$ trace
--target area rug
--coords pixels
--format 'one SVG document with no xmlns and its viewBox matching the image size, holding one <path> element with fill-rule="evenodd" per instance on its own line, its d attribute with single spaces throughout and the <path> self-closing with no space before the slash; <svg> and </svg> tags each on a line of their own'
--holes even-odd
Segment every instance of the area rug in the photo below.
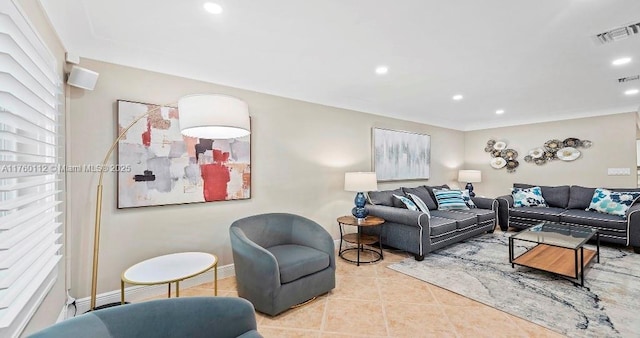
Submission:
<svg viewBox="0 0 640 338">
<path fill-rule="evenodd" d="M 473 238 L 428 254 L 421 263 L 411 258 L 389 266 L 389 268 L 438 286 L 505 312 L 538 324 L 570 337 L 640 337 L 640 256 L 625 248 L 618 248 L 601 245 L 600 263 L 593 262 L 585 271 L 585 284 L 583 288 L 577 283 L 553 274 L 519 266 L 511 267 L 508 256 L 508 238 L 512 233 L 493 233 Z"/>
</svg>

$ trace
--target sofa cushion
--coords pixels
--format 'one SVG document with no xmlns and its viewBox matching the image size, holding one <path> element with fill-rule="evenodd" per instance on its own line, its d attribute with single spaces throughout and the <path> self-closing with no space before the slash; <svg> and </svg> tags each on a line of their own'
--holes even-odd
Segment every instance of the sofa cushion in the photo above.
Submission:
<svg viewBox="0 0 640 338">
<path fill-rule="evenodd" d="M 595 188 L 590 188 L 579 186 L 570 186 L 570 197 L 567 209 L 577 209 L 584 210 L 588 208 L 591 202 L 591 200 L 595 191 Z"/>
<path fill-rule="evenodd" d="M 620 216 L 625 216 L 627 211 L 640 195 L 640 192 L 615 192 L 602 188 L 596 188 L 590 204 L 586 210 Z"/>
<path fill-rule="evenodd" d="M 415 211 L 420 211 L 417 206 L 411 199 L 407 197 L 394 194 L 393 196 L 397 199 L 401 201 L 407 209 Z"/>
<path fill-rule="evenodd" d="M 496 211 L 488 209 L 472 208 L 468 210 L 456 210 L 455 212 L 470 214 L 475 215 L 477 218 L 477 223 L 481 223 L 494 220 L 495 218 L 495 212 Z M 453 212 L 455 211 L 450 211 Z"/>
<path fill-rule="evenodd" d="M 547 221 L 552 222 L 560 222 L 560 215 L 566 210 L 562 208 L 544 207 L 519 207 L 517 208 L 509 208 L 509 214 L 510 218 L 513 218 L 525 220 L 531 220 L 537 222 Z"/>
<path fill-rule="evenodd" d="M 589 226 L 599 228 L 610 228 L 620 230 L 626 230 L 627 224 L 626 218 L 619 216 L 582 210 L 572 209 L 564 211 L 560 216 L 560 222 L 578 225 Z"/>
<path fill-rule="evenodd" d="M 415 195 L 419 197 L 425 204 L 428 208 L 429 210 L 433 210 L 437 209 L 437 205 L 434 199 L 428 189 L 424 186 L 418 186 L 420 187 L 411 188 L 407 188 L 403 187 L 402 189 L 405 193 L 406 194 L 410 193 Z"/>
<path fill-rule="evenodd" d="M 541 188 L 537 186 L 529 188 L 512 188 L 512 194 L 514 202 L 513 205 L 515 208 L 522 207 L 548 207 L 542 195 Z"/>
<path fill-rule="evenodd" d="M 569 205 L 570 188 L 567 184 L 562 186 L 539 186 L 541 189 L 542 195 L 547 205 L 551 207 L 565 208 Z M 514 183 L 513 186 L 515 188 L 530 188 L 535 186 L 533 185 L 517 183 Z"/>
<path fill-rule="evenodd" d="M 431 217 L 429 222 L 430 228 L 430 237 L 437 237 L 456 230 L 457 228 L 455 220 L 447 218 Z"/>
<path fill-rule="evenodd" d="M 477 216 L 473 214 L 461 212 L 463 210 L 435 210 L 431 212 L 431 217 L 437 217 L 447 219 L 456 220 L 456 229 L 463 229 L 477 224 Z"/>
<path fill-rule="evenodd" d="M 282 284 L 291 282 L 329 267 L 330 263 L 330 258 L 328 254 L 322 251 L 309 247 L 292 244 L 276 245 L 265 249 L 274 255 L 278 264 L 281 282 Z"/>
<path fill-rule="evenodd" d="M 436 199 L 438 206 L 438 210 L 465 210 L 469 209 L 462 196 L 462 192 L 458 190 L 438 189 L 433 189 Z"/>
<path fill-rule="evenodd" d="M 398 195 L 403 196 L 404 194 L 400 188 L 393 190 L 371 191 L 368 192 L 369 199 L 368 200 L 371 204 L 405 208 L 404 204 L 393 196 L 394 194 Z"/>
</svg>

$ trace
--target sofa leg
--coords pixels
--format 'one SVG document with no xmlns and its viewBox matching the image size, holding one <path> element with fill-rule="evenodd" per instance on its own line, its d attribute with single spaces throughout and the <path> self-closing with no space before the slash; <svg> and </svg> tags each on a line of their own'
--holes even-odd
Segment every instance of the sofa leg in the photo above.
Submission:
<svg viewBox="0 0 640 338">
<path fill-rule="evenodd" d="M 493 234 L 495 229 L 490 229 L 492 230 L 488 230 L 487 233 L 491 234 L 492 232 Z"/>
<path fill-rule="evenodd" d="M 416 261 L 423 261 L 424 259 L 424 255 L 421 255 L 415 254 L 414 257 Z"/>
<path fill-rule="evenodd" d="M 634 252 L 638 254 L 640 254 L 640 247 L 633 247 Z"/>
</svg>

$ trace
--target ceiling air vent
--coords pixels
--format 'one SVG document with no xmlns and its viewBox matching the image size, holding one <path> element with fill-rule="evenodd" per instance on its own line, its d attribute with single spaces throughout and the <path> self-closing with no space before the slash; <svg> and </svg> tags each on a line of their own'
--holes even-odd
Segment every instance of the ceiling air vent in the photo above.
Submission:
<svg viewBox="0 0 640 338">
<path fill-rule="evenodd" d="M 605 44 L 618 41 L 640 33 L 640 22 L 612 29 L 608 31 L 595 35 L 595 40 L 600 44 Z"/>
<path fill-rule="evenodd" d="M 635 81 L 640 79 L 640 75 L 634 75 L 636 76 L 631 76 L 620 78 L 618 80 L 619 83 L 624 83 L 632 81 Z"/>
</svg>

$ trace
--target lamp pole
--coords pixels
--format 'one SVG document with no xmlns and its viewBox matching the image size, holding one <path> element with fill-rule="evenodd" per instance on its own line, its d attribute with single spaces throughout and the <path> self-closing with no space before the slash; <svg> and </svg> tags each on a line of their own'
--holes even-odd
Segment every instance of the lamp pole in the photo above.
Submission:
<svg viewBox="0 0 640 338">
<path fill-rule="evenodd" d="M 173 105 L 172 103 L 168 105 L 161 105 L 151 109 L 138 117 L 127 126 L 123 131 L 119 133 L 117 137 L 107 152 L 103 160 L 100 169 L 97 191 L 95 214 L 94 234 L 93 253 L 92 276 L 91 286 L 90 311 L 96 310 L 97 281 L 99 254 L 101 217 L 103 184 L 104 168 L 106 168 L 107 163 L 119 142 L 134 125 L 143 118 L 149 116 L 150 114 L 159 110 L 163 107 Z M 118 305 L 121 303 L 117 303 L 104 305 L 101 307 L 108 307 Z"/>
</svg>

